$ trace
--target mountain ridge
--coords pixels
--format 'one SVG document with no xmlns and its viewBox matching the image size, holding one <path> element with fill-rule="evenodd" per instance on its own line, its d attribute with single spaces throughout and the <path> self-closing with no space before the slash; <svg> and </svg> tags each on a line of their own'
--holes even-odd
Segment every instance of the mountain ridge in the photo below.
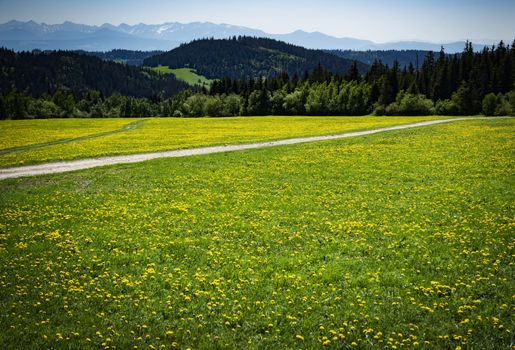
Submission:
<svg viewBox="0 0 515 350">
<path fill-rule="evenodd" d="M 99 25 L 92 25 L 80 24 L 67 21 L 60 24 L 38 23 L 32 20 L 25 22 L 13 20 L 0 25 L 0 46 L 19 51 L 36 49 L 49 50 L 63 49 L 70 50 L 105 51 L 116 49 L 143 50 L 169 50 L 196 39 L 209 38 L 221 39 L 237 36 L 265 37 L 282 41 L 310 49 L 339 50 L 422 50 L 439 51 L 442 45 L 448 53 L 461 52 L 465 45 L 465 41 L 459 41 L 447 43 L 434 43 L 422 41 L 401 41 L 382 43 L 378 43 L 368 40 L 345 37 L 337 37 L 318 32 L 307 32 L 300 29 L 286 34 L 273 34 L 257 29 L 223 23 L 217 24 L 210 22 L 193 22 L 189 23 L 173 22 L 167 22 L 160 24 L 148 24 L 142 23 L 131 25 L 124 23 L 117 25 L 106 23 Z M 491 43 L 475 43 L 474 47 L 479 50 Z M 120 38 L 121 33 L 126 35 Z"/>
</svg>

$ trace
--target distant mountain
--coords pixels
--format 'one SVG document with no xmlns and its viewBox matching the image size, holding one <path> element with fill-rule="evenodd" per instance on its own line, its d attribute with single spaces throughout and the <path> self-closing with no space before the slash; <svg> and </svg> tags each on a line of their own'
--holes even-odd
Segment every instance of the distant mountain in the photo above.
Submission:
<svg viewBox="0 0 515 350">
<path fill-rule="evenodd" d="M 32 21 L 26 22 L 11 21 L 0 26 L 0 46 L 18 51 L 38 49 L 43 50 L 73 50 L 96 51 L 107 51 L 115 49 L 121 49 L 149 51 L 158 49 L 163 50 L 170 49 L 179 45 L 179 41 L 159 39 L 160 38 L 140 37 L 110 25 L 96 26 L 81 25 L 68 22 L 61 24 L 50 25 L 44 24 L 38 24 Z"/>
<path fill-rule="evenodd" d="M 117 49 L 140 50 L 146 51 L 157 50 L 169 50 L 178 46 L 196 39 L 207 38 L 221 39 L 236 36 L 266 37 L 313 49 L 368 50 L 426 50 L 439 51 L 443 45 L 447 53 L 462 52 L 466 42 L 440 43 L 433 43 L 413 41 L 403 41 L 387 43 L 375 43 L 371 41 L 351 38 L 338 38 L 318 32 L 307 32 L 300 30 L 287 34 L 272 34 L 256 29 L 226 24 L 215 24 L 208 22 L 195 22 L 186 24 L 175 22 L 153 25 L 140 23 L 136 25 L 121 24 L 117 26 L 110 24 L 104 24 L 100 26 L 92 26 L 68 22 L 50 25 L 43 23 L 39 24 L 33 21 L 26 22 L 12 21 L 0 25 L 0 45 L 17 51 L 37 49 L 48 50 L 64 49 L 69 50 L 106 51 Z M 482 49 L 486 44 L 475 44 L 475 49 Z"/>
<path fill-rule="evenodd" d="M 184 24 L 176 22 L 155 25 L 139 24 L 131 26 L 126 24 L 122 24 L 118 26 L 113 26 L 105 23 L 102 27 L 121 32 L 133 35 L 137 37 L 170 41 L 181 43 L 186 43 L 195 39 L 206 38 L 227 38 L 236 35 L 252 36 L 261 37 L 268 35 L 263 31 L 244 27 L 225 24 L 215 24 L 208 22 L 195 22 Z"/>
<path fill-rule="evenodd" d="M 308 48 L 317 49 L 361 49 L 375 45 L 372 41 L 350 38 L 339 38 L 331 36 L 318 32 L 307 32 L 300 30 L 287 34 L 268 34 L 267 37 L 270 37 L 290 43 Z"/>
<path fill-rule="evenodd" d="M 211 79 L 218 79 L 228 76 L 234 79 L 242 79 L 262 77 L 273 77 L 282 72 L 286 72 L 291 76 L 297 75 L 301 78 L 306 71 L 312 71 L 319 64 L 326 69 L 334 73 L 343 74 L 348 72 L 353 62 L 319 50 L 308 49 L 272 39 L 247 37 L 240 37 L 232 39 L 205 39 L 197 40 L 156 56 L 150 57 L 144 60 L 144 65 L 151 66 L 163 65 L 172 68 L 180 68 L 187 67 L 196 69 L 197 73 Z M 364 63 L 358 63 L 358 70 L 364 72 L 369 68 Z"/>
</svg>

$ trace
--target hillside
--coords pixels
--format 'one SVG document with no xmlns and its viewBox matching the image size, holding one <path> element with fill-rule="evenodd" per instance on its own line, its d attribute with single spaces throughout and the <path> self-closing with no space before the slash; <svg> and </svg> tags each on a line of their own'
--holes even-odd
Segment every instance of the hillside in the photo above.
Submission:
<svg viewBox="0 0 515 350">
<path fill-rule="evenodd" d="M 198 75 L 194 69 L 188 68 L 183 68 L 171 69 L 166 66 L 159 66 L 151 68 L 158 73 L 163 74 L 173 74 L 177 79 L 185 82 L 191 86 L 202 86 L 208 89 L 211 86 L 212 80 L 207 79 L 203 76 Z"/>
<path fill-rule="evenodd" d="M 180 68 L 187 67 L 195 69 L 199 75 L 203 75 L 209 79 L 219 79 L 226 76 L 236 79 L 244 79 L 258 77 L 272 77 L 286 70 L 290 76 L 296 75 L 301 76 L 307 71 L 311 71 L 319 64 L 334 74 L 345 74 L 351 66 L 353 61 L 341 58 L 320 50 L 312 50 L 271 39 L 247 37 L 234 37 L 230 39 L 207 39 L 197 40 L 156 56 L 150 57 L 144 60 L 144 66 L 167 66 L 171 68 Z M 365 63 L 359 63 L 357 68 L 364 73 L 368 67 Z"/>
<path fill-rule="evenodd" d="M 104 51 L 96 51 L 92 52 L 86 51 L 76 51 L 81 53 L 95 56 L 102 59 L 130 65 L 138 66 L 142 65 L 144 59 L 164 52 L 158 50 L 152 51 L 126 50 L 122 49 L 114 49 L 116 50 Z"/>
<path fill-rule="evenodd" d="M 5 94 L 14 90 L 34 96 L 40 96 L 47 93 L 51 94 L 58 89 L 67 90 L 79 95 L 90 90 L 96 90 L 107 96 L 117 92 L 125 96 L 146 97 L 151 97 L 159 95 L 167 97 L 175 94 L 181 90 L 187 88 L 187 84 L 178 80 L 172 75 L 162 75 L 136 67 L 103 60 L 97 57 L 71 52 L 60 51 L 54 52 L 25 52 L 17 53 L 4 49 L 0 49 L 0 94 Z"/>
<path fill-rule="evenodd" d="M 343 50 L 328 50 L 326 51 L 339 57 L 347 59 L 359 61 L 369 65 L 373 64 L 375 60 L 380 60 L 382 63 L 392 67 L 396 59 L 399 63 L 400 67 L 406 67 L 412 64 L 415 68 L 421 65 L 429 51 L 421 50 L 371 50 L 365 51 Z"/>
</svg>

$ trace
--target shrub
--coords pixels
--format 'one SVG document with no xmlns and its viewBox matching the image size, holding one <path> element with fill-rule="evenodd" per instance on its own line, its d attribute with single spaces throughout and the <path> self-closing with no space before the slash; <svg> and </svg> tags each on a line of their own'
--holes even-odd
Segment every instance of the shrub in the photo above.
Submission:
<svg viewBox="0 0 515 350">
<path fill-rule="evenodd" d="M 206 116 L 207 112 L 206 109 L 208 96 L 201 94 L 195 94 L 190 96 L 186 99 L 182 105 L 183 115 L 190 117 L 201 117 Z"/>
<path fill-rule="evenodd" d="M 512 90 L 512 91 L 506 94 L 505 96 L 505 100 L 509 103 L 510 107 L 510 111 L 509 115 L 515 115 L 515 90 Z"/>
<path fill-rule="evenodd" d="M 206 113 L 208 116 L 217 117 L 222 117 L 229 116 L 225 113 L 223 101 L 219 95 L 216 96 L 206 96 L 206 100 L 205 107 Z"/>
<path fill-rule="evenodd" d="M 460 111 L 458 106 L 453 100 L 447 99 L 445 100 L 438 100 L 435 106 L 435 110 L 436 114 L 441 115 L 447 115 L 451 116 L 456 115 L 460 115 Z"/>
<path fill-rule="evenodd" d="M 305 93 L 300 89 L 296 89 L 294 92 L 287 94 L 284 98 L 283 108 L 287 114 L 294 115 L 299 115 L 305 113 L 304 103 L 306 99 Z"/>
<path fill-rule="evenodd" d="M 488 93 L 483 99 L 482 104 L 482 111 L 484 115 L 489 116 L 493 116 L 499 103 L 499 98 L 496 94 L 492 93 Z"/>
<path fill-rule="evenodd" d="M 384 105 L 377 103 L 375 106 L 373 111 L 373 115 L 378 116 L 384 116 L 386 113 L 386 109 Z"/>
<path fill-rule="evenodd" d="M 502 116 L 509 115 L 513 113 L 513 108 L 510 102 L 510 98 L 514 98 L 509 94 L 515 95 L 515 94 L 511 93 L 506 94 L 506 95 L 490 93 L 485 96 L 482 102 L 482 110 L 484 115 L 489 116 Z"/>
<path fill-rule="evenodd" d="M 386 107 L 386 115 L 431 115 L 435 113 L 434 105 L 432 101 L 421 94 L 412 94 L 401 91 L 397 96 L 396 101 L 392 103 Z"/>
<path fill-rule="evenodd" d="M 43 99 L 34 99 L 29 106 L 29 114 L 36 117 L 41 118 L 47 118 L 58 117 L 62 114 L 58 106 L 52 101 L 47 100 Z"/>
<path fill-rule="evenodd" d="M 505 97 L 501 97 L 497 106 L 496 107 L 494 114 L 496 116 L 505 116 L 509 115 L 514 114 L 512 108 L 510 104 Z"/>
<path fill-rule="evenodd" d="M 458 115 L 471 115 L 479 113 L 481 111 L 480 98 L 477 93 L 477 92 L 471 84 L 463 82 L 457 91 L 453 94 L 451 98 L 458 108 Z"/>
<path fill-rule="evenodd" d="M 241 113 L 242 106 L 243 104 L 243 100 L 241 96 L 234 94 L 229 94 L 223 98 L 224 110 L 224 114 L 227 115 L 231 116 L 235 116 Z"/>
</svg>

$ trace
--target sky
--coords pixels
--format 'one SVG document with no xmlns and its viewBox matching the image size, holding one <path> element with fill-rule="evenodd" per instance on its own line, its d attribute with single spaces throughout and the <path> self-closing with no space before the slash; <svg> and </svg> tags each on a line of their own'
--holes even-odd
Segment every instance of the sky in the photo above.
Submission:
<svg viewBox="0 0 515 350">
<path fill-rule="evenodd" d="M 32 20 L 49 24 L 61 23 L 67 20 L 78 23 L 99 25 L 105 23 L 118 24 L 122 23 L 133 24 L 141 23 L 156 24 L 167 22 L 179 22 L 186 23 L 198 21 L 239 25 L 263 30 L 269 33 L 288 33 L 296 30 L 317 31 L 339 37 L 350 37 L 382 42 L 405 40 L 422 40 L 434 42 L 447 42 L 466 39 L 475 40 L 504 40 L 511 42 L 515 37 L 515 0 L 339 0 L 261 0 L 255 1 L 241 0 L 65 0 L 0 0 L 0 24 L 14 19 L 23 21 Z"/>
</svg>

